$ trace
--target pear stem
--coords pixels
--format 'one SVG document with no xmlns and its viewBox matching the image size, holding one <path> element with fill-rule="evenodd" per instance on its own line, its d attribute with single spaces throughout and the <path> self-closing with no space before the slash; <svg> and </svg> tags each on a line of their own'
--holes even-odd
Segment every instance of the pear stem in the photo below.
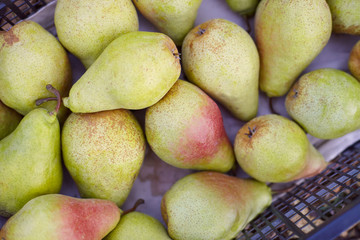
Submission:
<svg viewBox="0 0 360 240">
<path fill-rule="evenodd" d="M 269 98 L 269 106 L 272 113 L 275 114 L 280 115 L 275 109 L 273 105 L 273 98 Z"/>
<path fill-rule="evenodd" d="M 135 203 L 133 207 L 123 212 L 122 215 L 125 215 L 136 210 L 138 206 L 145 203 L 146 202 L 142 199 L 138 199 Z"/>
<path fill-rule="evenodd" d="M 250 34 L 252 30 L 249 19 L 247 15 L 244 15 L 242 16 L 246 24 L 247 29 L 245 30 Z"/>
<path fill-rule="evenodd" d="M 50 111 L 49 115 L 57 115 L 57 114 L 59 111 L 61 104 L 61 97 L 59 91 L 56 89 L 50 84 L 49 83 L 46 87 L 47 90 L 52 93 L 57 97 L 50 97 L 42 99 L 40 99 L 36 100 L 36 105 L 38 106 L 46 102 L 56 100 L 57 102 L 56 108 L 51 112 Z"/>
</svg>

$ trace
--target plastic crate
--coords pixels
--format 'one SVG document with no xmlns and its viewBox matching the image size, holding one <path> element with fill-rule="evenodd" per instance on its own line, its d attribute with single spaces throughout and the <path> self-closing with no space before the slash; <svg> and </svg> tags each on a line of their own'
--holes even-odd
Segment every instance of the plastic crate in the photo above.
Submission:
<svg viewBox="0 0 360 240">
<path fill-rule="evenodd" d="M 236 240 L 251 239 L 277 239 L 281 240 L 290 239 L 332 239 L 354 224 L 360 221 L 360 140 L 344 151 L 330 163 L 326 170 L 314 177 L 305 180 L 291 189 L 274 201 L 268 209 L 252 221 L 239 235 Z M 52 0 L 0 0 L 0 31 L 7 31 L 19 21 L 28 17 Z"/>
</svg>

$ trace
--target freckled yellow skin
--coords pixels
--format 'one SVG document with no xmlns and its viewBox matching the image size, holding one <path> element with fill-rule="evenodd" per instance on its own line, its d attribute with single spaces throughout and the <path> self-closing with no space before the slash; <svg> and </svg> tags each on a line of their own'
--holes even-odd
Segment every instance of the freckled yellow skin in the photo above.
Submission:
<svg viewBox="0 0 360 240">
<path fill-rule="evenodd" d="M 350 71 L 352 75 L 360 81 L 360 42 L 359 40 L 353 48 L 350 55 L 348 64 L 349 68 Z"/>
<path fill-rule="evenodd" d="M 138 212 L 131 212 L 121 217 L 121 219 L 119 223 L 116 227 L 110 234 L 106 236 L 104 240 L 124 240 L 128 239 L 128 240 L 132 239 L 141 240 L 171 240 L 168 235 L 163 225 L 156 219 L 152 217 L 142 213 Z"/>
<path fill-rule="evenodd" d="M 256 41 L 260 56 L 260 89 L 266 93 L 269 97 L 275 97 L 285 95 L 290 88 L 292 84 L 303 70 L 307 67 L 326 45 L 331 35 L 332 23 L 330 10 L 325 0 L 262 0 L 257 9 L 255 17 L 255 31 Z"/>
<path fill-rule="evenodd" d="M 355 35 L 360 35 L 360 1 L 356 0 L 326 0 L 330 8 L 332 16 L 333 22 L 333 31 L 336 33 L 343 33 Z"/>
<path fill-rule="evenodd" d="M 233 150 L 224 129 L 220 111 L 215 103 L 200 89 L 194 85 L 186 81 L 178 80 L 170 90 L 167 95 L 156 104 L 146 110 L 145 129 L 147 140 L 153 151 L 164 161 L 173 166 L 186 169 L 211 170 L 225 172 L 229 171 L 233 165 L 235 161 Z M 217 122 L 209 116 L 201 117 L 202 115 L 211 111 L 206 107 L 210 105 L 216 107 L 222 122 Z M 212 144 L 210 151 L 214 149 L 213 153 L 209 155 L 205 154 L 195 154 L 201 151 L 201 148 L 208 146 L 208 144 Z M 197 156 L 186 160 L 186 156 L 194 154 Z M 187 130 L 194 126 L 189 135 Z M 215 132 L 220 132 L 222 128 L 223 132 L 217 135 Z"/>
<path fill-rule="evenodd" d="M 77 185 L 80 193 L 82 197 L 106 199 L 115 202 L 119 207 L 123 204 L 127 197 L 138 174 L 144 158 L 145 150 L 145 141 L 142 130 L 137 121 L 130 111 L 121 109 L 88 114 L 71 114 L 64 124 L 62 135 L 62 147 L 64 163 Z"/>
<path fill-rule="evenodd" d="M 0 101 L 0 140 L 7 136 L 8 135 L 13 131 L 15 130 L 19 123 L 22 118 L 22 116 L 12 109 L 8 107 L 5 105 Z"/>
<path fill-rule="evenodd" d="M 115 39 L 121 35 L 133 31 L 137 31 L 139 27 L 137 14 L 135 8 L 130 0 L 79 0 L 58 0 L 55 12 L 54 20 L 58 36 L 60 41 L 64 46 L 68 50 L 80 59 L 86 68 L 89 68 L 107 46 Z"/>
<path fill-rule="evenodd" d="M 29 21 L 23 21 L 14 26 L 9 32 L 0 32 L 0 97 L 1 101 L 21 114 L 25 115 L 37 107 L 35 103 L 37 99 L 55 96 L 46 89 L 46 84 L 50 84 L 60 92 L 61 96 L 67 96 L 71 83 L 72 76 L 70 64 L 66 52 L 56 38 L 35 22 Z M 58 116 L 61 122 L 65 121 L 68 112 L 66 108 L 61 107 Z M 51 101 L 40 105 L 52 112 L 56 105 L 56 101 Z"/>
<path fill-rule="evenodd" d="M 0 141 L 0 215 L 7 216 L 14 214 L 19 210 L 30 200 L 38 196 L 51 193 L 59 193 L 62 182 L 62 172 L 60 146 L 60 129 L 58 121 L 55 115 L 50 116 L 47 110 L 39 108 L 27 114 L 21 121 L 17 128 L 8 136 Z"/>
<path fill-rule="evenodd" d="M 179 60 L 172 54 L 177 52 L 176 46 L 171 39 L 162 33 L 146 32 L 132 32 L 123 35 L 116 39 L 107 47 L 96 61 L 72 87 L 68 98 L 63 98 L 64 105 L 71 109 L 72 112 L 89 113 L 122 108 L 127 109 L 142 109 L 150 106 L 156 103 L 165 95 L 180 76 L 181 68 Z"/>
<path fill-rule="evenodd" d="M 256 116 L 258 107 L 258 103 L 259 63 L 259 56 L 255 45 L 248 33 L 239 26 L 229 21 L 222 19 L 215 19 L 204 23 L 194 28 L 186 37 L 182 46 L 183 68 L 188 79 L 224 105 L 232 112 L 234 116 L 242 120 L 246 121 Z M 205 30 L 203 34 L 199 34 L 199 29 Z"/>
<path fill-rule="evenodd" d="M 244 171 L 257 180 L 264 182 L 288 182 L 297 179 L 311 176 L 316 174 L 323 170 L 327 165 L 323 157 L 311 144 L 308 140 L 303 130 L 294 122 L 284 117 L 272 114 L 258 117 L 245 124 L 238 132 L 235 140 L 234 147 L 236 158 L 239 164 Z M 255 129 L 255 133 L 249 138 L 249 129 Z"/>
<path fill-rule="evenodd" d="M 134 4 L 145 17 L 151 22 L 162 32 L 171 37 L 177 46 L 181 46 L 184 38 L 188 32 L 192 29 L 197 16 L 197 11 L 201 4 L 202 0 L 133 0 Z"/>
<path fill-rule="evenodd" d="M 325 139 L 331 139 L 339 137 L 356 130 L 360 128 L 360 82 L 348 74 L 342 71 L 334 69 L 319 69 L 303 75 L 293 87 L 287 96 L 285 104 L 289 115 L 296 121 L 310 134 L 318 138 Z"/>
<path fill-rule="evenodd" d="M 214 172 L 199 172 L 187 176 L 177 181 L 163 197 L 161 205 L 162 215 L 168 227 L 168 232 L 171 238 L 175 240 L 227 240 L 234 239 L 237 234 L 253 219 L 270 205 L 272 200 L 271 189 L 264 184 L 253 180 L 248 180 L 240 179 L 223 174 Z"/>
<path fill-rule="evenodd" d="M 256 8 L 259 2 L 259 0 L 226 0 L 226 1 L 229 6 L 233 11 L 237 12 L 242 15 L 251 16 L 255 13 Z"/>
</svg>

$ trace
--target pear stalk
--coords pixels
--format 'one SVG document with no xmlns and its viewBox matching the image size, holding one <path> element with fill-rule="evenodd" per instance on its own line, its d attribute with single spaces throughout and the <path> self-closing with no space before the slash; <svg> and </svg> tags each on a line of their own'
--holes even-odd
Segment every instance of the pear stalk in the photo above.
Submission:
<svg viewBox="0 0 360 240">
<path fill-rule="evenodd" d="M 132 212 L 136 211 L 137 207 L 145 203 L 146 202 L 142 199 L 138 199 L 133 206 L 133 207 L 123 212 L 122 215 L 123 216 L 131 212 Z"/>
<path fill-rule="evenodd" d="M 61 104 L 61 97 L 59 91 L 50 84 L 49 83 L 46 87 L 47 90 L 55 95 L 57 97 L 52 97 L 41 99 L 36 100 L 36 105 L 38 106 L 46 102 L 56 100 L 57 102 L 56 108 L 53 111 L 49 112 L 50 117 L 51 116 L 55 114 L 56 115 L 58 114 Z"/>
</svg>

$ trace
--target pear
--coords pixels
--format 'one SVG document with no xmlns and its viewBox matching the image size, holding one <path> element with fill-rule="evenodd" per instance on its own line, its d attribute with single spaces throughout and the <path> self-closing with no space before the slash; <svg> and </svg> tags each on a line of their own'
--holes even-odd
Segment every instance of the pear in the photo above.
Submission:
<svg viewBox="0 0 360 240">
<path fill-rule="evenodd" d="M 7 217 L 14 214 L 18 211 L 30 200 L 38 196 L 51 193 L 59 193 L 62 183 L 62 173 L 60 143 L 60 130 L 59 123 L 56 116 L 60 106 L 60 98 L 58 98 L 58 104 L 55 110 L 49 113 L 47 110 L 42 108 L 34 109 L 23 118 L 15 130 L 8 136 L 0 141 L 0 215 Z M 53 89 L 49 84 L 48 89 L 53 91 Z"/>
<path fill-rule="evenodd" d="M 281 96 L 287 93 L 293 83 L 301 73 L 321 51 L 327 43 L 331 35 L 332 23 L 330 10 L 325 0 L 296 0 L 288 1 L 262 0 L 257 9 L 255 17 L 255 29 L 256 41 L 260 56 L 260 89 L 266 93 L 269 97 L 274 97 Z"/>
<path fill-rule="evenodd" d="M 151 0 L 133 0 L 133 2 L 145 18 L 146 18 L 158 28 L 162 32 L 171 37 L 177 46 L 181 46 L 182 42 L 186 35 L 193 27 L 197 16 L 197 12 L 201 4 L 202 0 L 177 0 L 173 1 Z"/>
<path fill-rule="evenodd" d="M 160 100 L 169 90 L 176 81 L 180 75 L 181 69 L 177 50 L 172 40 L 164 34 L 151 32 L 132 32 L 123 35 L 116 39 L 106 48 L 98 59 L 73 86 L 70 91 L 69 98 L 63 98 L 64 105 L 71 109 L 72 112 L 83 113 L 97 112 L 102 111 L 122 108 L 127 109 L 142 109 L 151 106 Z"/>
<path fill-rule="evenodd" d="M 215 102 L 200 89 L 192 84 L 182 80 L 178 80 L 165 97 L 153 106 L 147 109 L 145 117 L 145 130 L 148 143 L 159 158 L 171 165 L 179 168 L 203 170 L 212 170 L 224 172 L 230 170 L 234 163 L 235 159 L 230 141 L 227 136 L 223 125 L 223 121 L 220 110 Z"/>
<path fill-rule="evenodd" d="M 334 69 L 318 69 L 302 76 L 287 95 L 285 103 L 288 114 L 306 130 L 310 134 L 318 138 L 325 139 L 330 139 L 337 138 L 360 128 L 360 82 L 348 74 L 342 71 Z"/>
<path fill-rule="evenodd" d="M 82 197 L 106 199 L 113 201 L 120 207 L 126 199 L 138 174 L 145 155 L 145 140 L 142 130 L 137 121 L 131 112 L 127 110 L 120 109 L 116 110 L 85 114 L 71 114 L 66 121 L 63 127 L 62 136 L 62 146 L 64 162 L 66 166 L 77 185 L 80 193 Z"/>
<path fill-rule="evenodd" d="M 55 11 L 54 21 L 59 39 L 63 46 L 73 54 L 78 57 L 86 68 L 89 68 L 92 64 L 100 55 L 105 48 L 115 39 L 121 35 L 130 32 L 139 30 L 138 17 L 134 6 L 130 0 L 88 0 L 84 1 L 72 0 L 58 0 Z"/>
<path fill-rule="evenodd" d="M 264 184 L 253 180 L 249 180 L 241 179 L 214 172 L 199 172 L 186 176 L 178 181 L 167 191 L 162 200 L 161 205 L 161 209 L 162 215 L 168 227 L 168 232 L 171 238 L 175 240 L 190 240 L 194 239 L 211 240 L 227 240 L 234 239 L 240 231 L 244 229 L 247 224 L 270 205 L 272 200 L 271 189 Z"/>
<path fill-rule="evenodd" d="M 350 55 L 348 64 L 349 68 L 350 71 L 352 75 L 360 81 L 360 42 L 359 40 L 353 48 Z"/>
<path fill-rule="evenodd" d="M 98 240 L 104 238 L 116 225 L 119 221 L 120 217 L 120 210 L 112 201 L 93 199 L 80 199 L 58 194 L 50 194 L 48 195 L 40 196 L 28 202 L 19 212 L 9 219 L 0 231 L 0 239 L 13 240 L 64 240 L 68 239 L 75 240 Z"/>
<path fill-rule="evenodd" d="M 250 16 L 254 15 L 257 6 L 259 2 L 259 0 L 226 0 L 227 3 L 232 10 L 240 14 L 241 15 Z"/>
<path fill-rule="evenodd" d="M 45 88 L 46 84 L 50 84 L 60 91 L 61 96 L 67 96 L 69 90 L 71 85 L 72 76 L 70 64 L 66 52 L 56 38 L 35 22 L 29 21 L 24 21 L 19 23 L 7 32 L 0 32 L 0 98 L 4 104 L 20 113 L 20 114 L 25 115 L 37 107 L 34 102 L 40 98 L 44 98 L 52 96 Z M 67 109 L 62 107 L 58 115 L 62 123 L 67 115 Z M 48 102 L 41 106 L 50 111 L 56 107 L 56 102 Z"/>
<path fill-rule="evenodd" d="M 259 56 L 255 45 L 252 39 L 248 33 L 236 24 L 223 19 L 213 19 L 194 28 L 185 38 L 182 49 L 183 65 L 184 71 L 189 80 L 228 108 L 232 112 L 234 116 L 242 120 L 246 121 L 256 116 L 258 107 L 259 92 L 258 88 L 259 76 Z"/>
<path fill-rule="evenodd" d="M 122 216 L 120 221 L 116 228 L 103 240 L 121 240 L 126 239 L 147 240 L 171 240 L 168 235 L 163 225 L 156 219 L 148 215 L 138 212 L 131 212 L 127 214 Z"/>
<path fill-rule="evenodd" d="M 333 22 L 333 31 L 336 33 L 343 33 L 355 35 L 360 35 L 360 1 L 356 0 L 326 0 L 329 6 L 331 11 Z"/>
<path fill-rule="evenodd" d="M 8 135 L 15 130 L 22 118 L 23 117 L 14 110 L 10 108 L 5 105 L 0 101 L 0 140 L 7 136 Z"/>
<path fill-rule="evenodd" d="M 303 130 L 294 122 L 282 116 L 272 114 L 255 118 L 243 126 L 238 132 L 235 139 L 234 148 L 237 161 L 243 170 L 252 177 L 263 182 L 287 182 L 302 178 L 313 176 L 321 172 L 327 165 L 323 157 L 311 144 L 308 140 Z"/>
</svg>

